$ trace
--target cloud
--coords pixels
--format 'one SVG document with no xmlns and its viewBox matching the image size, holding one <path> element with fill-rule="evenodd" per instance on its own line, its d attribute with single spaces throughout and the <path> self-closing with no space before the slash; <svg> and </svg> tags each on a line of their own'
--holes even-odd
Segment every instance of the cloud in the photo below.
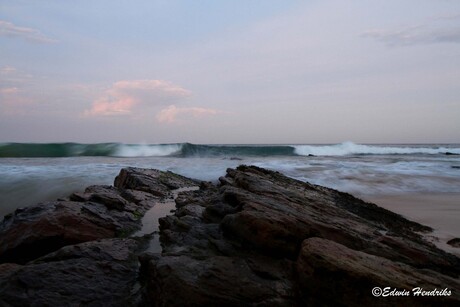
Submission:
<svg viewBox="0 0 460 307">
<path fill-rule="evenodd" d="M 15 67 L 9 66 L 2 66 L 4 67 L 0 67 L 0 84 L 5 87 L 16 87 L 19 85 L 31 80 L 33 77 L 32 75 L 16 69 Z"/>
<path fill-rule="evenodd" d="M 10 110 L 15 109 L 19 109 L 30 103 L 31 100 L 30 89 L 34 87 L 34 83 L 31 76 L 11 66 L 4 66 L 0 68 L 0 107 L 4 113 L 6 107 Z M 38 91 L 41 92 L 42 88 Z"/>
<path fill-rule="evenodd" d="M 157 120 L 162 123 L 169 123 L 178 122 L 179 118 L 190 117 L 195 117 L 195 118 L 199 117 L 210 116 L 218 114 L 219 112 L 218 110 L 205 108 L 193 107 L 185 107 L 179 108 L 174 105 L 170 105 L 170 106 L 161 110 L 157 115 Z"/>
<path fill-rule="evenodd" d="M 371 37 L 377 40 L 392 46 L 399 45 L 412 45 L 421 44 L 444 43 L 460 43 L 460 28 L 452 29 L 441 29 L 426 31 L 425 29 L 417 27 L 413 27 L 400 30 L 393 31 L 377 30 L 373 30 L 363 33 L 363 36 L 367 37 Z"/>
<path fill-rule="evenodd" d="M 9 115 L 14 114 L 21 114 L 24 112 L 22 110 L 29 101 L 24 96 L 22 92 L 22 81 L 21 77 L 22 73 L 18 72 L 17 69 L 11 66 L 4 66 L 0 68 L 0 85 L 3 87 L 0 87 L 0 113 Z"/>
<path fill-rule="evenodd" d="M 14 115 L 23 115 L 31 111 L 32 101 L 29 97 L 25 96 L 21 91 L 21 90 L 16 87 L 7 87 L 3 88 L 0 88 L 0 115 L 5 115 L 9 116 Z"/>
<path fill-rule="evenodd" d="M 460 43 L 460 13 L 447 16 L 441 16 L 433 18 L 426 22 L 418 25 L 405 27 L 400 29 L 388 30 L 375 29 L 364 32 L 361 36 L 372 38 L 392 46 L 398 46 L 441 43 Z"/>
<path fill-rule="evenodd" d="M 58 41 L 53 39 L 52 39 L 42 34 L 39 30 L 25 27 L 21 27 L 17 26 L 10 22 L 6 21 L 0 20 L 0 36 L 4 36 L 14 38 L 21 38 L 32 42 L 41 43 L 54 43 Z"/>
<path fill-rule="evenodd" d="M 16 68 L 9 66 L 5 66 L 1 68 L 0 69 L 0 75 L 8 75 L 13 73 L 16 72 Z"/>
<path fill-rule="evenodd" d="M 125 80 L 114 83 L 111 88 L 105 91 L 103 95 L 94 100 L 91 110 L 86 110 L 84 114 L 88 116 L 103 116 L 124 115 L 129 114 L 137 107 L 141 105 L 152 106 L 164 105 L 174 100 L 187 97 L 191 95 L 189 91 L 179 86 L 163 80 Z"/>
<path fill-rule="evenodd" d="M 0 88 L 0 94 L 14 94 L 18 92 L 18 88 L 16 87 L 11 87 L 9 88 Z"/>
</svg>

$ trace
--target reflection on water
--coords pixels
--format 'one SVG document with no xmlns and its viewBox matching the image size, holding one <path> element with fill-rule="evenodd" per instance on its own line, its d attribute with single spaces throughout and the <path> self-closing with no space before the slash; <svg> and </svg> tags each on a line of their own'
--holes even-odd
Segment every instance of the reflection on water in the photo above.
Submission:
<svg viewBox="0 0 460 307">
<path fill-rule="evenodd" d="M 175 200 L 180 192 L 199 190 L 199 187 L 188 187 L 176 189 L 172 191 L 172 198 L 156 203 L 151 209 L 147 211 L 142 219 L 142 228 L 132 236 L 136 237 L 140 237 L 146 235 L 153 234 L 152 238 L 146 251 L 154 253 L 161 253 L 162 249 L 159 239 L 159 218 L 161 218 L 171 214 L 171 211 L 175 210 Z"/>
</svg>

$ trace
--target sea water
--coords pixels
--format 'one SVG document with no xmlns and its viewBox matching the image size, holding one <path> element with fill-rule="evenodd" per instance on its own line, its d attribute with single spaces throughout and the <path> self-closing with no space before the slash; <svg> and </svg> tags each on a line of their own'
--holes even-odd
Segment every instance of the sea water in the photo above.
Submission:
<svg viewBox="0 0 460 307">
<path fill-rule="evenodd" d="M 13 211 L 17 208 L 67 196 L 72 192 L 81 191 L 89 185 L 111 185 L 121 168 L 129 166 L 167 170 L 192 178 L 216 182 L 219 177 L 225 175 L 226 168 L 234 168 L 241 164 L 254 165 L 278 171 L 297 179 L 351 193 L 359 197 L 373 197 L 381 195 L 424 193 L 460 193 L 460 145 L 451 144 L 445 145 L 430 144 L 418 145 L 364 145 L 347 142 L 329 145 L 199 145 L 186 143 L 180 144 L 121 144 L 115 143 L 93 144 L 60 143 L 54 144 L 28 144 L 8 143 L 0 144 L 0 217 Z"/>
</svg>

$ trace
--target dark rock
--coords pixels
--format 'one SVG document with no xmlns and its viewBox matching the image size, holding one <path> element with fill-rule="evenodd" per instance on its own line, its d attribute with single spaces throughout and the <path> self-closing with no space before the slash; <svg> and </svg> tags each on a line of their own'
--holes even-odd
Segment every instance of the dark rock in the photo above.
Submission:
<svg viewBox="0 0 460 307">
<path fill-rule="evenodd" d="M 88 201 L 94 202 L 102 204 L 108 208 L 106 209 L 113 209 L 117 210 L 122 211 L 129 209 L 130 202 L 121 196 L 121 194 L 119 190 L 111 186 L 91 186 L 86 189 L 84 193 L 75 193 L 70 196 L 70 200 L 83 202 Z"/>
<path fill-rule="evenodd" d="M 270 261 L 274 266 L 264 266 L 264 261 L 260 259 L 247 259 L 236 257 L 217 256 L 207 257 L 206 261 L 183 255 L 178 256 L 162 257 L 157 260 L 153 259 L 147 263 L 143 263 L 144 268 L 149 276 L 148 281 L 148 301 L 159 306 L 247 306 L 251 304 L 263 306 L 289 306 L 294 305 L 295 290 L 290 278 L 275 275 L 280 271 L 292 271 L 292 263 Z M 251 267 L 252 263 L 259 264 L 262 268 Z M 276 272 L 271 275 L 271 271 Z"/>
<path fill-rule="evenodd" d="M 303 305 L 384 305 L 388 303 L 403 304 L 402 300 L 377 301 L 371 294 L 372 287 L 401 287 L 411 291 L 416 285 L 427 289 L 448 288 L 453 291 L 459 287 L 460 259 L 444 252 L 424 240 L 417 232 L 428 232 L 430 228 L 407 220 L 401 216 L 355 198 L 348 194 L 288 178 L 279 173 L 253 167 L 241 166 L 237 169 L 227 169 L 227 176 L 219 179 L 221 185 L 179 196 L 175 215 L 160 219 L 160 234 L 163 250 L 162 255 L 142 256 L 141 274 L 145 279 L 144 297 L 147 302 L 161 306 L 204 305 L 282 306 Z M 458 303 L 460 298 L 456 293 L 449 297 L 423 298 L 420 302 L 429 305 Z M 408 304 L 417 304 L 417 298 L 413 297 Z"/>
<path fill-rule="evenodd" d="M 456 169 L 460 169 L 460 166 L 452 166 L 452 168 Z"/>
<path fill-rule="evenodd" d="M 460 154 L 450 152 L 446 152 L 445 155 L 458 155 Z"/>
<path fill-rule="evenodd" d="M 460 271 L 458 258 L 446 254 L 424 241 L 415 231 L 427 231 L 431 228 L 409 221 L 398 215 L 372 204 L 366 203 L 348 194 L 294 180 L 277 173 L 253 167 L 239 167 L 238 170 L 229 170 L 227 176 L 232 178 L 233 185 L 229 188 L 224 185 L 220 190 L 232 200 L 234 206 L 241 208 L 238 213 L 226 215 L 223 219 L 221 225 L 225 233 L 264 251 L 295 259 L 304 239 L 310 237 L 321 237 L 335 241 L 357 250 L 366 250 L 367 253 L 384 256 L 390 259 L 403 262 L 422 268 L 434 268 L 448 274 L 458 275 Z M 452 266 L 457 268 L 452 273 Z"/>
<path fill-rule="evenodd" d="M 450 240 L 446 243 L 454 247 L 459 248 L 460 248 L 460 238 L 455 238 Z"/>
<path fill-rule="evenodd" d="M 230 160 L 238 161 L 242 161 L 244 159 L 237 157 L 230 157 Z"/>
<path fill-rule="evenodd" d="M 149 237 L 135 239 L 115 239 L 114 237 L 125 237 L 141 226 L 140 219 L 147 210 L 162 200 L 158 195 L 169 196 L 174 188 L 200 184 L 197 181 L 167 172 L 131 168 L 122 170 L 117 178 L 118 187 L 106 186 L 90 186 L 82 193 L 75 193 L 62 201 L 48 202 L 17 210 L 12 214 L 6 216 L 0 225 L 0 264 L 0 294 L 0 306 L 81 306 L 132 306 L 140 304 L 138 276 L 138 251 Z"/>
<path fill-rule="evenodd" d="M 32 262 L 25 266 L 13 264 L 0 264 L 0 306 L 97 306 L 131 306 L 137 299 L 136 293 L 132 291 L 137 281 L 138 262 L 135 252 L 138 246 L 137 241 L 130 239 L 104 239 L 65 247 L 53 253 Z"/>
<path fill-rule="evenodd" d="M 0 263 L 7 262 L 13 262 L 22 264 L 65 246 L 105 238 L 111 238 L 117 236 L 125 237 L 134 231 L 140 228 L 140 217 L 160 199 L 158 195 L 167 196 L 173 188 L 196 185 L 197 181 L 167 172 L 134 168 L 122 169 L 115 181 L 119 188 L 110 186 L 90 186 L 82 193 L 73 193 L 67 201 L 59 201 L 44 203 L 34 206 L 18 209 L 11 215 L 6 216 L 0 226 Z M 151 189 L 145 189 L 150 185 Z"/>
<path fill-rule="evenodd" d="M 68 199 L 20 209 L 5 218 L 0 225 L 0 265 L 0 306 L 81 306 L 241 306 L 370 305 L 382 306 L 391 305 L 459 305 L 459 291 L 460 259 L 437 248 L 419 234 L 432 229 L 408 220 L 396 214 L 342 192 L 295 180 L 279 173 L 252 166 L 241 166 L 236 169 L 228 169 L 226 177 L 220 177 L 218 185 L 189 179 L 169 172 L 132 168 L 122 169 L 113 186 L 91 186 L 81 193 L 74 193 Z M 145 252 L 146 242 L 157 238 L 155 234 L 137 238 L 121 239 L 140 227 L 140 219 L 149 208 L 177 194 L 174 189 L 200 185 L 199 191 L 183 191 L 177 196 L 175 214 L 159 219 L 162 253 Z M 376 298 L 371 295 L 373 287 L 389 288 L 410 291 L 415 287 L 423 287 L 426 291 L 448 289 L 452 295 L 439 297 L 398 297 Z M 455 239 L 450 243 L 455 246 L 459 239 Z"/>
<path fill-rule="evenodd" d="M 120 189 L 132 189 L 147 192 L 156 196 L 162 197 L 166 197 L 171 190 L 186 187 L 195 186 L 199 186 L 200 182 L 196 180 L 191 179 L 169 172 L 164 172 L 152 169 L 131 168 L 121 169 L 120 174 L 115 179 L 114 186 Z"/>
<path fill-rule="evenodd" d="M 121 226 L 111 215 L 107 214 L 107 210 L 103 205 L 91 203 L 67 202 L 51 202 L 16 210 L 13 217 L 3 221 L 0 227 L 0 262 L 13 262 L 22 264 L 56 250 L 64 246 L 104 238 L 110 238 L 115 236 L 116 232 Z"/>
<path fill-rule="evenodd" d="M 307 305 L 335 305 L 340 302 L 351 302 L 355 305 L 366 306 L 372 305 L 387 306 L 394 305 L 423 306 L 453 306 L 459 302 L 460 296 L 455 289 L 460 289 L 460 281 L 432 271 L 420 270 L 407 265 L 362 252 L 350 249 L 338 243 L 328 240 L 317 238 L 312 238 L 304 240 L 296 265 L 302 299 Z M 416 297 L 412 295 L 401 297 L 382 297 L 379 302 L 372 294 L 373 287 L 397 289 L 411 291 L 417 287 L 429 290 L 449 288 L 452 296 L 440 297 Z"/>
</svg>

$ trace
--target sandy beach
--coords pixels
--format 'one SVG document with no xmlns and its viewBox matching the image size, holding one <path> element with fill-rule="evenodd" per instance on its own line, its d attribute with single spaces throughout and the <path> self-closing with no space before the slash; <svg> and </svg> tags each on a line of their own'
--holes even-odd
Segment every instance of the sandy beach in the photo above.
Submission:
<svg viewBox="0 0 460 307">
<path fill-rule="evenodd" d="M 375 203 L 380 206 L 396 213 L 400 214 L 409 219 L 430 227 L 435 230 L 431 233 L 427 234 L 426 238 L 433 242 L 437 246 L 460 257 L 460 249 L 451 246 L 445 243 L 451 239 L 460 237 L 460 193 L 435 193 L 425 194 L 411 194 L 369 197 L 365 200 Z"/>
</svg>

